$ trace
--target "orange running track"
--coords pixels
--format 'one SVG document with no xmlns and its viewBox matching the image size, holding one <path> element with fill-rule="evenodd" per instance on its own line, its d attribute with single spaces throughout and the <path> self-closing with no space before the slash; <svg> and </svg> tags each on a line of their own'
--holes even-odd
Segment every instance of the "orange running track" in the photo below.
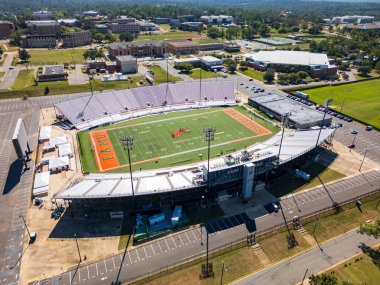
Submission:
<svg viewBox="0 0 380 285">
<path fill-rule="evenodd" d="M 111 169 L 118 168 L 119 164 L 116 154 L 114 150 L 111 142 L 108 135 L 107 131 L 103 130 L 98 131 L 89 132 L 90 139 L 94 153 L 97 165 L 100 172 L 103 172 Z"/>
</svg>

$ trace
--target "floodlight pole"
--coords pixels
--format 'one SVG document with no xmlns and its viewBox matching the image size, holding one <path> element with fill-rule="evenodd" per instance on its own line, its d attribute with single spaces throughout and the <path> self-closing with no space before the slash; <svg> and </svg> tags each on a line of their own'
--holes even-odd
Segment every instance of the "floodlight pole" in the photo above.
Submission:
<svg viewBox="0 0 380 285">
<path fill-rule="evenodd" d="M 363 159 L 360 166 L 359 171 L 360 173 L 363 164 L 364 162 L 365 157 L 366 159 L 366 155 L 368 151 L 368 149 L 366 149 L 364 154 Z"/>
<path fill-rule="evenodd" d="M 199 87 L 200 89 L 199 88 L 200 92 L 200 103 L 202 100 L 202 66 L 200 66 L 200 83 Z"/>
<path fill-rule="evenodd" d="M 288 124 L 289 118 L 292 115 L 291 112 L 286 112 L 288 113 L 283 114 L 282 119 L 281 117 L 282 131 L 281 139 L 280 143 L 278 155 L 278 165 L 280 160 L 280 155 L 283 141 L 284 133 L 286 125 Z"/>
<path fill-rule="evenodd" d="M 209 175 L 210 171 L 210 151 L 211 141 L 213 141 L 215 137 L 215 134 L 216 128 L 214 127 L 203 128 L 203 139 L 208 142 L 208 155 L 207 174 L 207 180 L 208 192 L 210 192 L 210 179 Z"/>
<path fill-rule="evenodd" d="M 131 164 L 130 151 L 131 151 L 133 146 L 134 138 L 133 136 L 122 136 L 124 137 L 120 137 L 120 139 L 122 142 L 124 146 L 124 150 L 127 149 L 128 157 L 129 169 L 131 182 L 131 186 L 133 199 L 133 210 L 135 211 L 136 206 L 135 205 L 135 198 L 133 181 L 132 168 Z"/>
<path fill-rule="evenodd" d="M 31 236 L 28 228 L 24 218 L 23 215 L 19 215 L 20 219 L 21 217 L 26 228 L 27 232 L 29 236 L 30 239 L 31 237 Z"/>
<path fill-rule="evenodd" d="M 74 236 L 76 243 L 79 256 L 79 262 L 83 261 L 82 260 L 81 253 L 80 252 L 79 245 L 77 240 L 77 236 L 75 233 Z"/>
<path fill-rule="evenodd" d="M 321 133 L 324 123 L 324 122 L 327 112 L 324 112 L 324 113 L 321 126 L 320 127 L 320 128 L 317 139 L 315 147 L 318 147 L 318 143 L 320 138 Z M 325 109 L 327 109 L 329 105 L 330 105 L 333 100 L 332 98 L 329 98 L 325 100 Z"/>
</svg>

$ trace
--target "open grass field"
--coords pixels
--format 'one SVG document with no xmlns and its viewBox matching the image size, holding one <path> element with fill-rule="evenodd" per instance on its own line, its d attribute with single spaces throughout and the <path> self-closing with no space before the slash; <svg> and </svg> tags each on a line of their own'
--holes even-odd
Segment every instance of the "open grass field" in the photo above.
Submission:
<svg viewBox="0 0 380 285">
<path fill-rule="evenodd" d="M 195 40 L 198 39 L 207 39 L 207 36 L 203 34 L 198 34 L 197 32 L 187 31 L 182 31 L 176 30 L 178 31 L 169 31 L 165 33 L 161 34 L 143 35 L 138 36 L 137 41 L 148 40 L 159 40 L 180 39 L 188 39 L 190 38 Z"/>
<path fill-rule="evenodd" d="M 321 185 L 321 182 L 326 183 L 345 177 L 345 175 L 332 169 L 323 166 L 319 164 L 315 163 L 309 167 L 304 171 L 311 175 L 310 181 L 306 182 L 299 178 L 294 177 L 289 180 L 289 177 L 284 178 L 284 180 L 274 185 L 269 187 L 268 191 L 277 197 L 280 197 L 293 192 L 296 192 Z"/>
<path fill-rule="evenodd" d="M 376 266 L 375 261 L 369 256 L 363 253 L 350 259 L 326 272 L 327 274 L 331 274 L 336 276 L 338 280 L 338 284 L 342 284 L 344 280 L 345 281 L 352 282 L 348 284 L 358 284 L 375 285 L 379 284 L 380 276 L 380 270 L 378 266 Z"/>
<path fill-rule="evenodd" d="M 119 140 L 120 136 L 134 136 L 135 141 L 131 155 L 131 161 L 134 169 L 147 169 L 169 167 L 199 162 L 207 158 L 207 143 L 202 140 L 202 129 L 211 126 L 216 128 L 215 140 L 211 143 L 211 158 L 237 151 L 256 142 L 265 140 L 278 131 L 277 127 L 262 121 L 251 120 L 247 111 L 240 107 L 232 108 L 219 108 L 174 112 L 136 119 L 110 126 L 96 129 L 89 132 L 85 131 L 78 134 L 80 143 L 83 168 L 85 172 L 112 171 L 117 172 L 126 171 L 128 164 L 127 154 Z M 180 137 L 173 137 L 173 132 L 182 129 Z M 101 151 L 106 148 L 107 152 Z"/>
<path fill-rule="evenodd" d="M 265 73 L 251 68 L 246 69 L 248 70 L 243 71 L 239 70 L 238 72 L 239 72 L 247 76 L 262 82 L 264 82 L 263 76 L 264 74 Z"/>
<path fill-rule="evenodd" d="M 34 81 L 35 71 L 31 69 L 29 70 L 21 70 L 18 75 L 10 91 L 4 91 L 0 92 L 0 99 L 13 98 L 19 98 L 25 95 L 31 97 L 44 95 L 45 87 L 49 87 L 49 95 L 55 95 L 71 93 L 88 92 L 91 90 L 89 84 L 75 85 L 69 85 L 67 81 L 42 82 L 37 85 L 36 86 Z M 144 78 L 140 76 L 132 77 L 132 80 L 124 81 L 119 81 L 103 82 L 99 79 L 95 79 L 92 81 L 93 89 L 94 91 L 123 89 L 132 88 L 138 87 L 137 83 Z"/>
<path fill-rule="evenodd" d="M 168 77 L 167 79 L 167 75 L 166 70 L 157 65 L 153 65 L 146 68 L 153 71 L 155 73 L 154 75 L 150 75 L 153 79 L 155 83 L 155 84 L 166 83 L 168 78 L 169 83 L 170 82 L 174 82 L 183 80 L 179 77 L 177 77 L 169 73 Z"/>
<path fill-rule="evenodd" d="M 211 78 L 221 77 L 222 76 L 218 73 L 213 72 L 204 70 L 202 68 L 202 72 L 200 68 L 194 68 L 191 73 L 186 74 L 193 79 L 200 79 L 200 76 L 202 76 L 202 79 Z M 199 73 L 203 72 L 202 73 L 202 74 Z"/>
<path fill-rule="evenodd" d="M 85 51 L 85 49 L 75 49 L 53 50 L 36 50 L 28 50 L 31 57 L 28 63 L 30 65 L 49 65 L 69 63 L 70 64 L 80 64 L 84 62 L 83 54 Z"/>
<path fill-rule="evenodd" d="M 342 113 L 355 119 L 360 120 L 368 124 L 380 129 L 380 92 L 379 94 L 380 86 L 380 79 L 374 79 L 376 80 L 371 80 L 341 85 L 327 86 L 303 91 L 308 94 L 311 100 L 321 105 L 328 98 L 333 98 L 332 107 L 339 111 L 343 105 Z"/>
</svg>

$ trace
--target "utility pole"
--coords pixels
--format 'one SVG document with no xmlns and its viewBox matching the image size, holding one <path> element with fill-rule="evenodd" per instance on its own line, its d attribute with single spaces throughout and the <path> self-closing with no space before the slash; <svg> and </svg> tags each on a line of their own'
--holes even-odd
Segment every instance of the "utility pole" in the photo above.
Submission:
<svg viewBox="0 0 380 285">
<path fill-rule="evenodd" d="M 21 217 L 25 226 L 30 239 L 31 239 L 31 236 L 28 228 L 24 218 L 23 215 L 19 215 L 20 219 Z"/>
<path fill-rule="evenodd" d="M 278 165 L 280 161 L 280 156 L 282 145 L 284 135 L 285 127 L 287 126 L 289 119 L 289 117 L 293 114 L 290 112 L 286 112 L 288 113 L 283 114 L 281 120 L 282 128 L 282 132 L 280 144 L 279 148 L 278 157 Z"/>
<path fill-rule="evenodd" d="M 363 164 L 366 157 L 366 155 L 369 150 L 367 149 L 366 149 L 364 154 L 363 159 L 360 166 L 359 171 L 360 173 Z"/>
<path fill-rule="evenodd" d="M 131 187 L 133 199 L 133 209 L 134 213 L 136 209 L 135 200 L 134 187 L 133 183 L 133 179 L 131 163 L 130 151 L 132 150 L 133 145 L 134 141 L 134 137 L 132 136 L 121 136 L 120 139 L 124 147 L 124 150 L 127 150 L 128 156 L 129 171 L 130 173 Z"/>
</svg>

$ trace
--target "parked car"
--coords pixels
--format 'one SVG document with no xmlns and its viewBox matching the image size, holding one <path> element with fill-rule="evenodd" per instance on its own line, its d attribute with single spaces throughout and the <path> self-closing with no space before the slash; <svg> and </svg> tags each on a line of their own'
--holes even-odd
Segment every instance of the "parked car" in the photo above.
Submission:
<svg viewBox="0 0 380 285">
<path fill-rule="evenodd" d="M 279 211 L 279 207 L 278 204 L 274 203 L 272 203 L 272 205 L 274 212 L 278 213 L 277 212 Z"/>
<path fill-rule="evenodd" d="M 355 144 L 349 144 L 347 147 L 351 149 L 355 148 Z"/>
<path fill-rule="evenodd" d="M 351 134 L 356 134 L 359 133 L 355 130 L 351 130 Z"/>
<path fill-rule="evenodd" d="M 372 126 L 368 126 L 365 128 L 366 131 L 370 131 L 374 128 Z"/>
<path fill-rule="evenodd" d="M 252 77 L 251 79 L 250 77 L 249 81 L 253 81 Z"/>
</svg>

